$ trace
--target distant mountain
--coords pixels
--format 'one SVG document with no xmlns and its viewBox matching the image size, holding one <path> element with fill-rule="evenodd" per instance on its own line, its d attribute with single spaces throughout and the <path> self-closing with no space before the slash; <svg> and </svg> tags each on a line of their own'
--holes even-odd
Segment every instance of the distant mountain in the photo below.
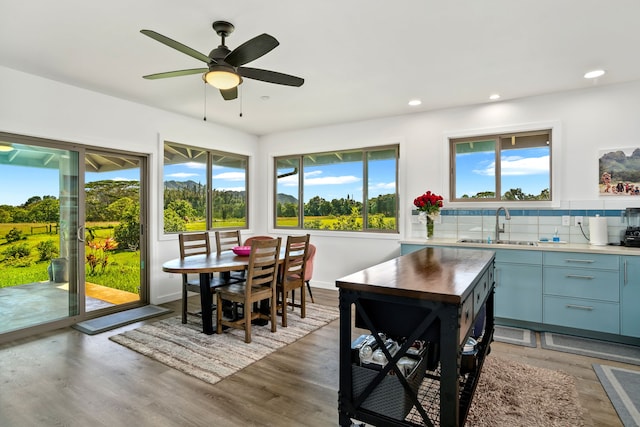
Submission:
<svg viewBox="0 0 640 427">
<path fill-rule="evenodd" d="M 292 203 L 297 205 L 298 204 L 298 200 L 294 196 L 286 194 L 280 193 L 278 193 L 276 197 L 276 203 L 286 204 L 287 203 Z"/>
<path fill-rule="evenodd" d="M 171 180 L 167 181 L 164 181 L 164 187 L 167 189 L 177 190 L 188 189 L 194 189 L 199 185 L 203 186 L 204 184 L 198 183 L 192 180 L 184 181 L 180 181 Z"/>
</svg>

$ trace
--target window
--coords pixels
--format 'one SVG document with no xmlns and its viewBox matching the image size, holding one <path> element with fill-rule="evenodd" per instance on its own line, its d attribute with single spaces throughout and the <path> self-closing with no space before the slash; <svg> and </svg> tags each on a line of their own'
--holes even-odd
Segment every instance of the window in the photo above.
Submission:
<svg viewBox="0 0 640 427">
<path fill-rule="evenodd" d="M 164 141 L 164 164 L 163 168 L 164 182 L 164 233 L 229 228 L 247 228 L 247 179 L 248 157 L 240 155 L 187 146 L 171 142 Z"/>
<path fill-rule="evenodd" d="M 398 145 L 390 146 L 280 157 L 275 158 L 275 228 L 285 228 L 380 232 L 397 232 L 398 199 L 397 194 Z"/>
<path fill-rule="evenodd" d="M 536 131 L 450 139 L 450 201 L 551 201 L 551 130 Z"/>
</svg>

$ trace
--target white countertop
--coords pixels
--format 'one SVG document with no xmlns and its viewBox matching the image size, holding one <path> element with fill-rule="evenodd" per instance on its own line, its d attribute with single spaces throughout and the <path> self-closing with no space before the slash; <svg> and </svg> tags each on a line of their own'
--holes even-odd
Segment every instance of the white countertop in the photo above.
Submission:
<svg viewBox="0 0 640 427">
<path fill-rule="evenodd" d="M 612 255 L 623 255 L 640 256 L 640 248 L 608 245 L 604 246 L 596 246 L 587 244 L 569 243 L 538 242 L 537 246 L 501 244 L 475 243 L 460 243 L 455 239 L 439 238 L 429 239 L 430 240 L 423 239 L 401 240 L 400 244 L 413 244 L 417 245 L 466 247 L 471 248 L 508 249 L 542 251 L 572 252 L 593 253 Z"/>
</svg>

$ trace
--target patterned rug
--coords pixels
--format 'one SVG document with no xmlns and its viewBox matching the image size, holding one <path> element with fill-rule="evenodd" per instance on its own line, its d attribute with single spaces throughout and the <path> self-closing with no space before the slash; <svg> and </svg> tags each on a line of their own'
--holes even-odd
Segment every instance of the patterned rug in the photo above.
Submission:
<svg viewBox="0 0 640 427">
<path fill-rule="evenodd" d="M 594 364 L 593 367 L 596 374 L 623 423 L 624 427 L 640 426 L 640 371 L 627 369 L 611 366 Z"/>
<path fill-rule="evenodd" d="M 501 342 L 535 348 L 537 347 L 536 332 L 526 329 L 496 325 L 494 328 L 494 340 L 500 342 Z"/>
<path fill-rule="evenodd" d="M 608 360 L 616 361 L 629 364 L 640 365 L 640 347 L 636 346 L 603 341 L 554 333 L 548 332 L 541 332 L 541 344 L 542 348 Z"/>
<path fill-rule="evenodd" d="M 211 384 L 215 383 L 257 361 L 278 349 L 296 341 L 339 317 L 338 308 L 308 303 L 305 318 L 301 319 L 298 310 L 288 313 L 288 327 L 283 328 L 279 322 L 276 333 L 271 333 L 270 326 L 252 326 L 252 342 L 248 344 L 244 342 L 244 330 L 229 329 L 222 334 L 206 335 L 202 333 L 202 327 L 200 319 L 194 316 L 189 317 L 187 324 L 182 324 L 179 316 L 165 319 L 110 337 L 111 340 L 173 368 Z"/>
</svg>

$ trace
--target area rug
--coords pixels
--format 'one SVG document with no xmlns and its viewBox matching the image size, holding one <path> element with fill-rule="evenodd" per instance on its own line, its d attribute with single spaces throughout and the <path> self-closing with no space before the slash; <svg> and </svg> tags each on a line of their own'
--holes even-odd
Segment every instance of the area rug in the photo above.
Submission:
<svg viewBox="0 0 640 427">
<path fill-rule="evenodd" d="M 309 303 L 306 308 L 306 317 L 301 319 L 298 311 L 288 313 L 288 327 L 284 328 L 278 323 L 277 333 L 271 333 L 270 326 L 252 326 L 252 342 L 248 344 L 244 342 L 244 330 L 229 329 L 222 334 L 206 335 L 202 333 L 202 327 L 200 319 L 194 316 L 189 316 L 187 324 L 182 324 L 179 316 L 165 319 L 145 325 L 139 328 L 109 337 L 111 340 L 173 368 L 212 384 L 263 358 L 276 350 L 296 341 L 304 336 L 338 318 L 338 308 Z"/>
<path fill-rule="evenodd" d="M 526 329 L 495 325 L 494 330 L 494 341 L 518 345 L 535 348 L 537 347 L 536 332 Z"/>
<path fill-rule="evenodd" d="M 625 427 L 636 426 L 640 426 L 640 371 L 621 368 L 605 365 L 594 364 L 593 367 L 596 374 L 618 414 L 622 422 Z"/>
<path fill-rule="evenodd" d="M 466 427 L 508 427 L 517 426 L 522 427 L 584 426 L 584 411 L 580 405 L 574 378 L 562 372 L 540 368 L 503 358 L 488 356 L 485 361 L 467 419 Z"/>
<path fill-rule="evenodd" d="M 541 333 L 541 342 L 542 348 L 597 358 L 631 364 L 640 365 L 640 347 L 585 338 L 565 335 L 547 332 Z"/>
</svg>

